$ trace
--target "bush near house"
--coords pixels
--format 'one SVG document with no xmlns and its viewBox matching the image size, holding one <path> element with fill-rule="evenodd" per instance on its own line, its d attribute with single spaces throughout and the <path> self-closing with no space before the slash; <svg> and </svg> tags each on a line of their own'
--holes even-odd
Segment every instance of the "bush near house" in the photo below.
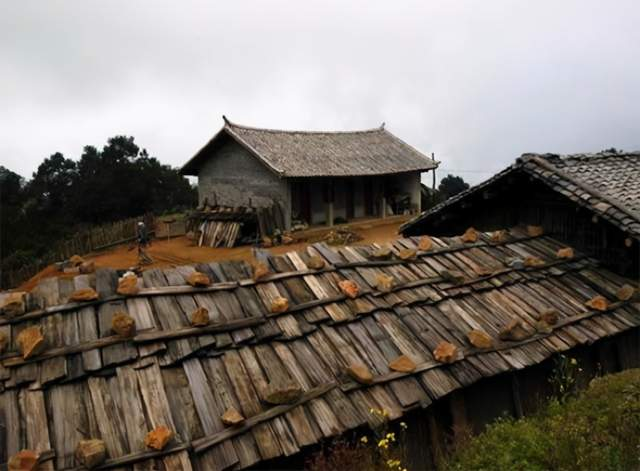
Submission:
<svg viewBox="0 0 640 471">
<path fill-rule="evenodd" d="M 403 460 L 406 453 L 405 446 L 405 435 L 409 433 L 407 424 L 402 421 L 396 424 L 390 424 L 388 411 L 382 409 L 370 409 L 371 418 L 370 423 L 376 424 L 372 429 L 357 437 L 350 437 L 353 439 L 338 439 L 311 456 L 305 464 L 305 471 L 332 471 L 336 470 L 363 471 L 408 471 Z"/>
<path fill-rule="evenodd" d="M 536 415 L 519 420 L 501 419 L 457 451 L 443 468 L 449 470 L 621 470 L 640 469 L 640 370 L 636 369 L 595 379 L 581 395 L 563 400 L 554 399 Z"/>
</svg>

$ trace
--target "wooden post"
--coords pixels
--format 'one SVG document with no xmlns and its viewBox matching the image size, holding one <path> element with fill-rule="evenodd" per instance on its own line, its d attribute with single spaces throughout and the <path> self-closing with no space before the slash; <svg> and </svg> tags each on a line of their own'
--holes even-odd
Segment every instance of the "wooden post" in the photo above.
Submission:
<svg viewBox="0 0 640 471">
<path fill-rule="evenodd" d="M 327 226 L 332 227 L 334 223 L 334 194 L 333 181 L 329 179 L 325 184 L 325 196 L 326 210 Z"/>
<path fill-rule="evenodd" d="M 457 443 L 463 442 L 471 434 L 471 428 L 469 425 L 464 397 L 464 390 L 458 390 L 451 393 L 449 402 L 452 421 L 452 425 L 454 440 Z"/>
<path fill-rule="evenodd" d="M 382 182 L 381 188 L 382 186 L 381 192 L 382 196 L 381 201 L 382 206 L 381 211 L 381 215 L 382 219 L 386 219 L 386 209 L 387 205 L 386 200 L 386 189 L 385 180 L 383 176 L 381 180 Z"/>
<path fill-rule="evenodd" d="M 418 178 L 417 185 L 415 191 L 414 197 L 416 204 L 417 215 L 421 213 L 421 192 L 422 194 L 421 187 L 421 175 L 422 174 L 418 173 Z"/>
<path fill-rule="evenodd" d="M 519 383 L 516 374 L 512 372 L 511 377 L 512 394 L 514 407 L 516 418 L 521 419 L 524 415 L 523 408 L 521 400 Z"/>
<path fill-rule="evenodd" d="M 429 436 L 433 460 L 433 464 L 437 467 L 442 463 L 446 455 L 445 448 L 445 441 L 443 432 L 434 414 L 435 410 L 433 410 L 434 406 L 433 405 L 425 411 L 429 428 Z"/>
<path fill-rule="evenodd" d="M 435 167 L 432 171 L 432 187 L 434 191 L 436 188 L 436 170 Z M 433 162 L 434 161 L 435 163 L 435 154 L 432 152 L 431 157 Z"/>
</svg>

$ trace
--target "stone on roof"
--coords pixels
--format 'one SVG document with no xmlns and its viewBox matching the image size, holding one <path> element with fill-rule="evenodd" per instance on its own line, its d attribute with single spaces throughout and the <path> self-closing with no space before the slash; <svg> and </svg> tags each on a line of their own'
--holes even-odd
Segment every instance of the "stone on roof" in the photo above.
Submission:
<svg viewBox="0 0 640 471">
<path fill-rule="evenodd" d="M 0 315 L 0 330 L 11 340 L 0 360 L 0 456 L 6 458 L 27 447 L 54 460 L 50 469 L 76 468 L 74 452 L 78 443 L 89 438 L 104 441 L 107 467 L 220 470 L 249 468 L 264 460 L 292 455 L 327 438 L 367 424 L 371 408 L 384 409 L 392 420 L 481 379 L 537 364 L 559 352 L 640 326 L 639 306 L 632 299 L 619 301 L 615 294 L 630 281 L 609 272 L 578 252 L 571 259 L 557 259 L 557 251 L 565 245 L 545 235 L 531 236 L 518 228 L 496 243 L 488 233 L 478 233 L 478 241 L 463 243 L 460 238 L 433 238 L 429 252 L 419 250 L 419 237 L 395 240 L 389 260 L 374 260 L 374 246 L 343 247 L 335 250 L 322 243 L 266 260 L 271 272 L 254 281 L 250 265 L 242 262 L 222 262 L 144 271 L 138 293 L 117 295 L 117 272 L 106 268 L 70 279 L 45 278 L 25 299 L 26 312 L 16 317 Z M 47 342 L 43 350 L 26 359 L 19 352 L 16 337 L 28 326 L 39 326 Z M 111 319 L 120 311 L 134 318 L 138 331 L 131 337 L 112 335 Z M 502 341 L 498 334 L 511 321 L 525 327 L 527 339 Z M 162 450 L 145 447 L 145 436 L 161 428 L 167 440 Z M 73 290 L 94 287 L 100 298 L 70 303 Z M 513 257 L 536 257 L 544 262 L 532 268 L 508 266 Z M 189 315 L 199 307 L 210 313 L 210 323 L 193 327 Z M 361 288 L 354 299 L 341 293 L 338 284 L 349 278 Z M 371 376 L 360 382 L 347 375 L 347 368 L 364 364 Z M 492 340 L 478 347 L 468 342 L 467 335 L 473 329 L 484 332 Z M 201 287 L 189 286 L 188 279 L 195 271 L 208 275 L 211 285 Z M 443 364 L 433 353 L 444 341 L 456 348 Z M 271 301 L 279 296 L 290 300 L 286 311 L 271 313 Z M 395 279 L 390 290 L 379 291 L 376 285 L 380 272 Z M 600 295 L 608 300 L 606 311 L 589 308 L 585 302 Z M 543 330 L 534 330 L 551 308 L 558 316 Z M 460 269 L 464 278 L 456 284 L 440 273 Z M 411 360 L 409 367 L 389 369 L 402 354 Z M 309 258 L 322 257 L 325 266 L 314 270 L 307 268 Z M 229 425 L 225 414 L 233 408 L 240 416 L 238 425 Z M 404 260 L 398 256 L 405 249 L 417 250 L 416 257 Z M 273 391 L 288 392 L 285 399 L 274 400 Z M 492 267 L 490 274 L 478 275 L 478 267 Z"/>
</svg>

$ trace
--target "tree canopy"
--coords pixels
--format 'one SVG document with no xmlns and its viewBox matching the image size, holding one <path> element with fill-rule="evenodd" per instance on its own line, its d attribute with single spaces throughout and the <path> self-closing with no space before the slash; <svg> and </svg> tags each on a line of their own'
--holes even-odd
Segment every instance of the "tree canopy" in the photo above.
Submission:
<svg viewBox="0 0 640 471">
<path fill-rule="evenodd" d="M 445 200 L 469 188 L 469 184 L 464 181 L 461 177 L 449 174 L 442 179 L 438 187 L 438 190 L 443 200 Z"/>
<path fill-rule="evenodd" d="M 104 223 L 137 216 L 149 212 L 160 213 L 194 206 L 197 201 L 196 191 L 178 170 L 162 164 L 144 149 L 140 149 L 131 136 L 115 136 L 100 150 L 92 146 L 86 146 L 77 162 L 57 152 L 45 159 L 33 174 L 31 180 L 26 181 L 14 172 L 0 166 L 0 255 L 4 266 L 24 261 L 42 254 L 53 243 L 85 226 Z"/>
</svg>

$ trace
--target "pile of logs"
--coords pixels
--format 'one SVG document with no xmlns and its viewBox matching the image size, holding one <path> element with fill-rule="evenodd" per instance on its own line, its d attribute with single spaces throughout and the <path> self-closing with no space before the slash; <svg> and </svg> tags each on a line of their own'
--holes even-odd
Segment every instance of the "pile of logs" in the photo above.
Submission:
<svg viewBox="0 0 640 471">
<path fill-rule="evenodd" d="M 199 246 L 216 247 L 233 247 L 241 240 L 245 242 L 256 239 L 255 227 L 257 226 L 255 209 L 243 207 L 209 206 L 205 205 L 189 216 L 188 231 L 195 235 L 193 237 Z"/>
<path fill-rule="evenodd" d="M 215 247 L 232 247 L 241 243 L 253 243 L 259 240 L 283 234 L 285 230 L 284 214 L 279 204 L 275 203 L 270 207 L 265 208 L 214 206 L 202 205 L 195 213 L 191 214 L 188 229 L 192 233 L 199 246 Z"/>
<path fill-rule="evenodd" d="M 218 221 L 212 220 L 202 222 L 200 229 L 200 235 L 198 243 L 199 246 L 218 247 L 233 247 L 240 232 L 241 223 L 232 221 Z"/>
</svg>

